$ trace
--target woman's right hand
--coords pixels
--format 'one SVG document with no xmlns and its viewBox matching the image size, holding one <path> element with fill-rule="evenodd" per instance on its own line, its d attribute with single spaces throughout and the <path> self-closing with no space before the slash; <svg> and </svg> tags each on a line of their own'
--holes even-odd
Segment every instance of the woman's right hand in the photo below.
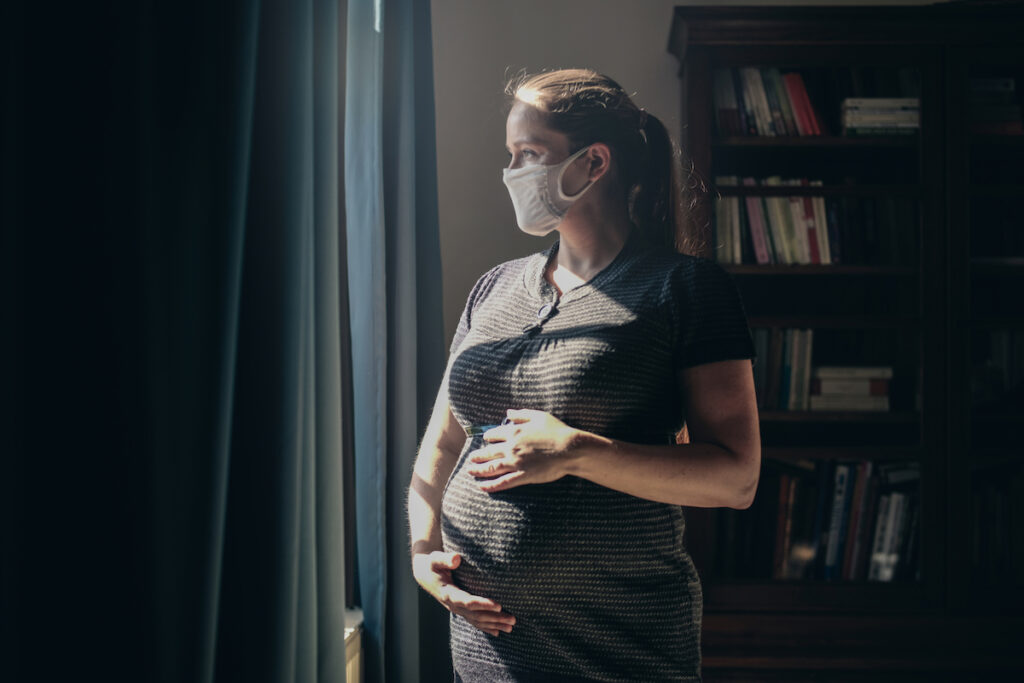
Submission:
<svg viewBox="0 0 1024 683">
<path fill-rule="evenodd" d="M 502 611 L 501 606 L 489 599 L 472 595 L 456 586 L 452 579 L 452 571 L 457 568 L 462 558 L 456 553 L 434 551 L 429 553 L 414 553 L 413 558 L 413 574 L 419 585 L 451 612 L 463 617 L 475 627 L 494 636 L 498 636 L 500 632 L 511 632 L 516 618 Z"/>
</svg>

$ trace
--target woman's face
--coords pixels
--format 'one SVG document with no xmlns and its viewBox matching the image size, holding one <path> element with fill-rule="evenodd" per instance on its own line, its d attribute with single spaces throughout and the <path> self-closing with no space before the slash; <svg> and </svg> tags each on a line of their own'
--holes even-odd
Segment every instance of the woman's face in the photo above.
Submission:
<svg viewBox="0 0 1024 683">
<path fill-rule="evenodd" d="M 571 153 L 569 139 L 565 134 L 551 129 L 542 122 L 539 112 L 533 107 L 518 100 L 512 107 L 506 122 L 506 148 L 510 156 L 508 168 L 516 169 L 531 165 L 553 165 L 564 161 Z M 584 154 L 567 168 L 563 177 L 563 191 L 572 196 L 587 184 L 586 162 L 588 155 Z"/>
</svg>

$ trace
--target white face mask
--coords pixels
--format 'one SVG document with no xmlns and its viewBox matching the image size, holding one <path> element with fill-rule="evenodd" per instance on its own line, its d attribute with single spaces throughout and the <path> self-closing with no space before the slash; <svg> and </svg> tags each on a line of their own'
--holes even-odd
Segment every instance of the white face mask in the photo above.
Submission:
<svg viewBox="0 0 1024 683">
<path fill-rule="evenodd" d="M 578 199 L 594 184 L 592 180 L 581 190 L 573 196 L 566 196 L 562 190 L 562 176 L 569 165 L 588 150 L 588 146 L 571 155 L 561 163 L 552 165 L 530 165 L 515 169 L 503 168 L 503 180 L 509 191 L 514 207 L 519 228 L 526 233 L 537 236 L 543 236 L 555 229 L 572 204 Z"/>
</svg>

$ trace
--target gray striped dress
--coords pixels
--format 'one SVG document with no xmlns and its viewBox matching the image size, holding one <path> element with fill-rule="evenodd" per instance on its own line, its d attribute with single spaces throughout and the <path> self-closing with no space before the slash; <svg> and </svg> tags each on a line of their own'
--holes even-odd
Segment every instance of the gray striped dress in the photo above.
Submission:
<svg viewBox="0 0 1024 683">
<path fill-rule="evenodd" d="M 468 454 L 483 444 L 481 436 L 469 436 L 444 491 L 441 520 L 444 549 L 463 555 L 453 580 L 470 593 L 492 598 L 518 620 L 512 631 L 495 637 L 473 628 L 462 616 L 451 615 L 451 648 L 456 674 L 465 682 L 536 681 L 700 681 L 701 584 L 683 541 L 684 521 L 681 507 L 645 500 L 570 475 L 552 483 L 526 485 L 491 494 L 479 490 L 477 480 L 465 472 Z M 542 252 L 498 265 L 482 276 L 471 291 L 454 340 L 447 370 L 451 411 L 469 435 L 476 427 L 500 423 L 509 407 L 546 410 L 569 425 L 632 443 L 669 444 L 685 419 L 676 377 L 681 368 L 719 360 L 756 357 L 740 296 L 730 275 L 713 261 L 650 247 L 634 232 L 613 262 L 588 282 L 560 295 L 544 278 L 545 267 L 557 254 L 558 243 Z"/>
</svg>

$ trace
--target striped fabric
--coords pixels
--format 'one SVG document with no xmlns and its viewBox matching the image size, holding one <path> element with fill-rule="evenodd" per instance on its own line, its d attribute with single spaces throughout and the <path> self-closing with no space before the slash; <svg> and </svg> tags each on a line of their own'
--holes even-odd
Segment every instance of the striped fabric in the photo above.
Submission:
<svg viewBox="0 0 1024 683">
<path fill-rule="evenodd" d="M 518 619 L 511 633 L 490 636 L 453 613 L 451 620 L 451 648 L 456 671 L 466 683 L 506 681 L 700 681 L 702 594 L 698 576 L 683 543 L 684 521 L 681 507 L 640 499 L 570 475 L 549 484 L 527 485 L 491 494 L 479 491 L 475 478 L 465 473 L 466 456 L 484 442 L 476 433 L 468 438 L 442 498 L 442 532 L 445 550 L 463 555 L 454 580 L 471 593 L 492 598 Z M 676 377 L 681 368 L 729 358 L 754 358 L 755 352 L 742 303 L 730 275 L 713 261 L 651 248 L 634 233 L 612 263 L 587 283 L 559 296 L 542 275 L 559 246 L 497 266 L 481 277 L 471 292 L 452 345 L 448 374 L 450 406 L 468 435 L 475 426 L 500 423 L 509 407 L 546 410 L 571 426 L 635 443 L 671 443 L 684 418 Z"/>
</svg>

